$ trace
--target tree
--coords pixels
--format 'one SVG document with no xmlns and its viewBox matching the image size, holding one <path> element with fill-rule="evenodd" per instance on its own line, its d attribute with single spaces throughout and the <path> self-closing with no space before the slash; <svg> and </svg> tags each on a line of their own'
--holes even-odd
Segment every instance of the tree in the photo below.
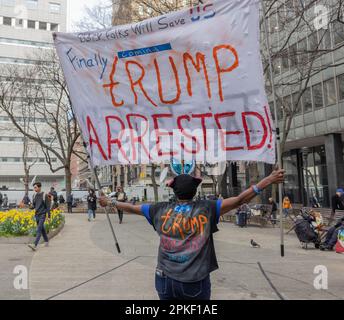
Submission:
<svg viewBox="0 0 344 320">
<path fill-rule="evenodd" d="M 313 80 L 324 70 L 337 67 L 344 63 L 340 61 L 329 61 L 329 54 L 343 49 L 344 43 L 339 41 L 331 44 L 331 34 L 329 26 L 336 38 L 336 30 L 341 33 L 344 41 L 344 30 L 342 23 L 343 0 L 324 0 L 320 1 L 312 0 L 307 1 L 289 0 L 285 1 L 277 0 L 272 1 L 264 0 L 266 8 L 265 17 L 263 14 L 260 22 L 262 33 L 262 47 L 263 65 L 266 78 L 266 89 L 271 98 L 272 86 L 269 68 L 268 53 L 270 53 L 273 67 L 273 75 L 278 111 L 278 117 L 281 136 L 281 153 L 285 152 L 293 121 L 297 115 L 302 113 L 301 107 L 312 109 L 311 94 L 316 98 L 316 108 L 320 108 L 325 105 L 327 101 L 322 101 L 321 84 L 317 85 Z M 268 33 L 270 40 L 270 48 L 266 47 L 264 27 L 264 18 L 268 24 Z M 276 197 L 276 186 L 273 186 L 273 197 Z M 270 106 L 274 105 L 271 100 Z"/>
<path fill-rule="evenodd" d="M 113 16 L 113 2 L 116 0 L 101 0 L 97 5 L 91 6 L 84 6 L 85 14 L 79 22 L 78 21 L 74 27 L 77 31 L 87 31 L 107 28 L 111 27 Z"/>
<path fill-rule="evenodd" d="M 326 60 L 326 54 L 343 49 L 344 42 L 331 48 L 330 37 L 330 31 L 325 28 L 329 25 L 319 24 L 322 28 L 318 30 L 316 24 L 318 20 L 322 23 L 328 22 L 335 29 L 341 22 L 339 12 L 343 12 L 344 0 L 324 0 L 320 2 L 316 0 L 309 0 L 306 6 L 304 1 L 288 0 L 284 5 L 284 1 L 278 0 L 273 1 L 266 1 L 267 11 L 265 15 L 261 20 L 261 29 L 264 30 L 263 26 L 263 18 L 269 21 L 269 36 L 271 39 L 271 47 L 267 51 L 264 32 L 262 37 L 263 51 L 263 62 L 267 85 L 267 93 L 272 94 L 267 52 L 270 52 L 272 60 L 277 101 L 282 134 L 281 147 L 282 153 L 285 149 L 293 119 L 300 112 L 301 102 L 302 99 L 307 102 L 311 90 L 310 86 L 311 80 L 324 70 L 337 67 L 344 63 L 328 63 Z M 326 17 L 321 18 L 320 13 L 315 15 L 315 5 L 323 5 L 328 11 Z M 284 30 L 278 33 L 278 40 L 276 33 L 281 30 Z M 308 38 L 308 45 L 306 38 Z"/>
<path fill-rule="evenodd" d="M 24 68 L 16 65 L 11 65 L 2 67 L 1 73 L 8 76 L 0 80 L 0 108 L 10 119 L 15 128 L 25 137 L 31 141 L 38 144 L 45 157 L 46 162 L 53 173 L 64 170 L 65 176 L 65 184 L 67 196 L 70 195 L 72 187 L 71 182 L 71 160 L 73 153 L 84 161 L 83 153 L 75 149 L 76 143 L 80 136 L 80 132 L 72 110 L 72 106 L 67 86 L 60 67 L 55 51 L 51 51 L 36 57 L 33 64 Z M 22 118 L 26 119 L 30 119 L 29 126 L 23 127 L 21 120 Z M 18 118 L 18 114 L 23 115 Z"/>
<path fill-rule="evenodd" d="M 36 146 L 32 145 L 29 140 L 26 136 L 24 136 L 23 141 L 23 151 L 22 156 L 24 171 L 24 176 L 23 180 L 25 192 L 25 196 L 28 196 L 29 192 L 30 184 L 29 186 L 30 180 L 30 172 L 33 166 L 37 163 L 38 159 L 38 154 L 37 154 Z M 34 150 L 36 153 L 36 157 L 32 158 L 28 158 Z"/>
</svg>

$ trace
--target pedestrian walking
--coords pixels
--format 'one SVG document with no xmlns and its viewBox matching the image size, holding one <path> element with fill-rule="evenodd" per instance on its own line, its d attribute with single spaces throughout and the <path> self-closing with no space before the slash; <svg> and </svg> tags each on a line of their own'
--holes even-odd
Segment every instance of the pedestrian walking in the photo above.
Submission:
<svg viewBox="0 0 344 320">
<path fill-rule="evenodd" d="M 50 194 L 52 198 L 52 209 L 54 209 L 58 208 L 58 196 L 57 192 L 56 192 L 54 187 L 51 187 L 50 192 Z"/>
<path fill-rule="evenodd" d="M 313 193 L 310 201 L 311 203 L 312 208 L 319 208 L 321 207 L 319 202 L 318 199 L 314 193 Z"/>
<path fill-rule="evenodd" d="M 60 194 L 59 199 L 59 204 L 64 204 L 65 202 L 65 200 L 62 194 Z"/>
<path fill-rule="evenodd" d="M 278 211 L 277 203 L 273 200 L 274 199 L 270 197 L 269 200 L 269 204 L 271 205 L 270 218 L 271 221 L 273 225 L 275 225 L 277 221 L 277 209 Z"/>
<path fill-rule="evenodd" d="M 127 196 L 125 192 L 124 192 L 122 187 L 120 186 L 118 186 L 117 189 L 117 191 L 114 197 L 118 202 L 126 202 L 127 200 Z M 123 210 L 121 209 L 117 209 L 119 218 L 119 224 L 122 224 L 123 218 Z"/>
<path fill-rule="evenodd" d="M 97 202 L 97 197 L 94 190 L 92 189 L 90 189 L 87 197 L 88 209 L 88 219 L 89 223 L 92 219 L 93 218 L 94 220 L 96 216 Z"/>
<path fill-rule="evenodd" d="M 2 207 L 3 201 L 3 196 L 1 192 L 0 193 L 0 209 Z"/>
<path fill-rule="evenodd" d="M 292 208 L 291 202 L 288 196 L 285 196 L 283 200 L 283 204 L 282 209 L 283 207 L 283 212 L 285 219 L 290 213 L 290 211 Z"/>
<path fill-rule="evenodd" d="M 219 200 L 193 200 L 197 192 L 198 187 L 202 180 L 185 174 L 178 176 L 167 184 L 173 189 L 176 199 L 176 203 L 162 202 L 154 204 L 134 205 L 128 203 L 120 202 L 115 199 L 111 200 L 102 196 L 99 203 L 103 206 L 111 205 L 119 210 L 144 216 L 153 227 L 160 237 L 160 243 L 158 257 L 158 263 L 155 274 L 155 287 L 161 300 L 181 299 L 194 300 L 209 300 L 211 296 L 211 290 L 210 273 L 218 268 L 213 239 L 213 233 L 218 231 L 217 225 L 221 216 L 245 203 L 249 202 L 264 189 L 274 183 L 282 183 L 284 179 L 284 170 L 276 170 L 257 184 L 251 187 L 236 197 Z"/>
<path fill-rule="evenodd" d="M 48 236 L 44 224 L 48 215 L 48 222 L 50 218 L 51 203 L 52 201 L 50 194 L 45 194 L 41 189 L 42 186 L 40 182 L 35 182 L 34 187 L 35 195 L 33 196 L 32 207 L 35 211 L 35 218 L 37 225 L 37 231 L 36 238 L 34 244 L 27 245 L 34 251 L 36 251 L 40 240 L 42 235 L 45 242 L 45 246 L 48 246 L 49 242 Z"/>
<path fill-rule="evenodd" d="M 8 207 L 8 198 L 7 194 L 4 194 L 3 201 L 3 207 L 6 208 Z"/>
<path fill-rule="evenodd" d="M 22 199 L 23 204 L 27 206 L 31 204 L 31 201 L 29 196 L 27 195 L 29 194 L 25 194 L 23 200 Z"/>
<path fill-rule="evenodd" d="M 67 196 L 67 207 L 68 213 L 72 213 L 72 209 L 74 198 L 72 192 L 71 194 Z"/>
</svg>

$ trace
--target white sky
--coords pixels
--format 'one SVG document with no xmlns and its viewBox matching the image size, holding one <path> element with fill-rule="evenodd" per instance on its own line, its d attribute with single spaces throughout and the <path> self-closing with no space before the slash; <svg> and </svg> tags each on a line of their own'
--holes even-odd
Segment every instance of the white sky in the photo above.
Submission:
<svg viewBox="0 0 344 320">
<path fill-rule="evenodd" d="M 99 0 L 67 0 L 68 2 L 68 27 L 67 31 L 71 31 L 71 27 L 73 23 L 79 21 L 84 14 L 84 5 L 91 6 L 99 3 Z"/>
</svg>

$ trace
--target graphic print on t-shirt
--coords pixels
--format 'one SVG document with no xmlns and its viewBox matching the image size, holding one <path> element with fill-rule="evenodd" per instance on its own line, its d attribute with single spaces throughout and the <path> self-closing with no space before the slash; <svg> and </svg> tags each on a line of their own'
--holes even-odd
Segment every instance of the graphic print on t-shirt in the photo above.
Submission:
<svg viewBox="0 0 344 320">
<path fill-rule="evenodd" d="M 205 210 L 197 210 L 196 215 L 190 215 L 192 211 L 192 205 L 188 204 L 184 205 L 178 205 L 174 208 L 169 208 L 168 211 L 160 216 L 160 243 L 161 249 L 170 261 L 182 263 L 189 261 L 193 254 L 202 248 L 208 239 L 209 231 L 205 235 L 205 231 L 209 222 L 209 220 L 206 214 Z"/>
<path fill-rule="evenodd" d="M 158 260 L 158 268 L 164 271 L 167 276 L 179 281 L 191 282 L 203 280 L 209 273 L 218 268 L 215 252 L 213 238 L 212 234 L 218 231 L 217 226 L 222 201 L 199 200 L 186 203 L 167 203 L 167 202 L 144 206 L 142 212 L 160 236 L 160 242 Z"/>
</svg>

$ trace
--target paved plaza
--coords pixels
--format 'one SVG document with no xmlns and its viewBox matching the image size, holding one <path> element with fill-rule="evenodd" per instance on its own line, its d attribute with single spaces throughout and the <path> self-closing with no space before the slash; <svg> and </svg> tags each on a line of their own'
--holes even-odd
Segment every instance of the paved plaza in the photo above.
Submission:
<svg viewBox="0 0 344 320">
<path fill-rule="evenodd" d="M 89 223 L 85 214 L 68 214 L 64 228 L 51 242 L 48 248 L 42 247 L 35 254 L 22 244 L 0 244 L 0 299 L 60 299 L 64 300 L 85 299 L 158 299 L 154 286 L 154 272 L 158 247 L 158 237 L 145 218 L 126 214 L 123 225 L 119 225 L 117 216 L 111 215 L 122 252 L 118 255 L 105 215 L 98 215 L 96 221 Z M 281 259 L 279 249 L 279 229 L 252 227 L 242 229 L 226 222 L 220 222 L 219 227 L 220 231 L 215 234 L 215 245 L 220 268 L 212 274 L 212 299 L 252 299 L 256 300 L 267 299 L 271 300 L 288 299 L 344 299 L 344 255 L 311 249 L 302 250 L 295 234 L 286 235 L 286 257 Z M 16 276 L 13 271 L 17 265 L 27 266 L 29 278 L 29 290 L 18 290 L 14 288 L 13 282 Z M 328 290 L 316 290 L 313 284 L 315 277 L 314 268 L 319 265 L 326 266 L 328 271 Z M 250 242 L 252 238 L 262 246 L 258 249 L 250 248 Z"/>
</svg>

